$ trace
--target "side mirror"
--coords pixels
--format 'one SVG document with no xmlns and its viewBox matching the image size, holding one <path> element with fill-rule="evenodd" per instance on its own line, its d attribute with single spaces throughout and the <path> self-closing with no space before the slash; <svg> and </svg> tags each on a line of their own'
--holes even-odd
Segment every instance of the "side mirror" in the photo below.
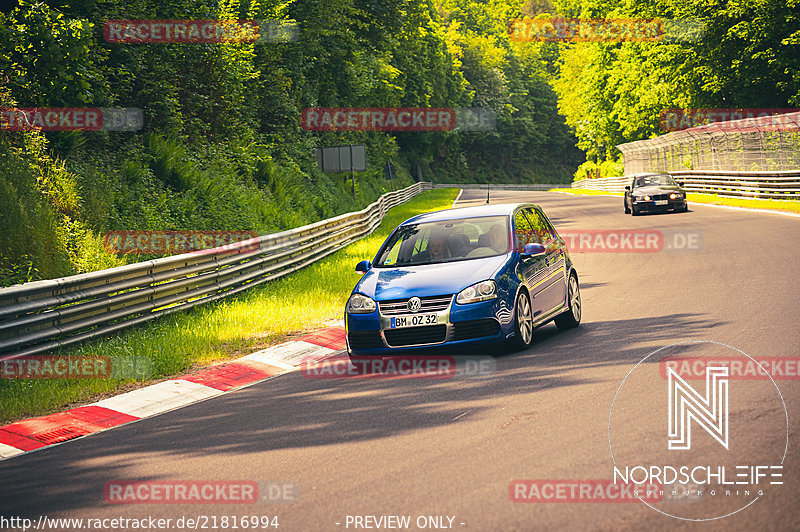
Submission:
<svg viewBox="0 0 800 532">
<path fill-rule="evenodd" d="M 631 189 L 630 185 L 627 185 L 623 188 L 627 191 L 630 191 Z"/>
<path fill-rule="evenodd" d="M 545 252 L 545 248 L 542 244 L 538 243 L 530 243 L 525 245 L 521 256 L 525 257 L 532 256 L 541 254 Z"/>
<path fill-rule="evenodd" d="M 682 181 L 677 181 L 677 185 L 680 187 L 684 187 L 684 182 Z"/>
<path fill-rule="evenodd" d="M 355 270 L 356 272 L 361 273 L 365 273 L 371 269 L 372 265 L 371 261 L 367 260 L 363 260 L 356 265 Z"/>
</svg>

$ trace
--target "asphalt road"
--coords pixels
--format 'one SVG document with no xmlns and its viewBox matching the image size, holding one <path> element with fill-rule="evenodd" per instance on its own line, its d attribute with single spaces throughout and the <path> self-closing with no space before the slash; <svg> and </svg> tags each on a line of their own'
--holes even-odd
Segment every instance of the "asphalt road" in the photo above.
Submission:
<svg viewBox="0 0 800 532">
<path fill-rule="evenodd" d="M 616 395 L 612 432 L 616 458 L 634 463 L 661 463 L 667 454 L 661 420 L 666 410 L 666 385 L 653 376 L 655 357 L 638 367 L 651 370 L 649 374 L 632 373 L 622 388 L 621 383 L 638 362 L 657 349 L 684 340 L 708 340 L 730 345 L 754 357 L 797 357 L 800 338 L 798 327 L 800 218 L 692 205 L 689 213 L 633 217 L 622 214 L 622 199 L 528 192 L 496 192 L 491 202 L 531 201 L 541 205 L 559 231 L 641 229 L 662 231 L 673 248 L 682 235 L 699 234 L 699 249 L 664 249 L 656 253 L 572 253 L 582 284 L 583 322 L 577 330 L 559 331 L 551 323 L 538 330 L 534 344 L 525 352 L 499 354 L 492 375 L 458 379 L 310 380 L 295 372 L 208 401 L 0 463 L 0 516 L 172 518 L 206 516 L 278 516 L 281 530 L 354 530 L 346 516 L 412 516 L 450 516 L 454 530 L 649 530 L 653 529 L 800 530 L 800 469 L 797 464 L 800 383 L 797 378 L 776 381 L 789 415 L 789 450 L 782 459 L 786 426 L 777 393 L 769 381 L 731 380 L 730 452 L 736 452 L 736 463 L 783 463 L 783 485 L 769 486 L 751 506 L 722 520 L 694 522 L 668 517 L 641 503 L 518 503 L 509 499 L 509 484 L 514 480 L 610 479 L 609 414 Z M 298 499 L 292 503 L 241 505 L 111 505 L 103 502 L 104 483 L 121 479 L 154 480 L 220 479 L 294 483 Z M 672 502 L 659 508 L 697 519 L 736 510 L 747 497 L 718 495 L 695 502 Z M 707 432 L 695 427 L 696 458 L 713 460 L 721 450 Z M 458 205 L 484 203 L 486 193 L 465 191 Z"/>
</svg>

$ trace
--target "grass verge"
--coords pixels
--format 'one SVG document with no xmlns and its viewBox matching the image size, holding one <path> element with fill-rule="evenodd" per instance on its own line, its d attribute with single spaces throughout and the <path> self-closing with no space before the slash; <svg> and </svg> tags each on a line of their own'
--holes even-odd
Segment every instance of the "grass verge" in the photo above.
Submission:
<svg viewBox="0 0 800 532">
<path fill-rule="evenodd" d="M 0 424 L 61 410 L 76 404 L 88 402 L 119 393 L 204 365 L 240 356 L 341 318 L 345 302 L 359 276 L 353 269 L 358 260 L 372 259 L 381 243 L 399 223 L 416 214 L 450 207 L 459 189 L 439 189 L 425 192 L 405 204 L 392 208 L 373 234 L 300 271 L 224 300 L 169 316 L 105 339 L 91 341 L 50 354 L 86 357 L 112 356 L 112 363 L 122 360 L 137 363 L 140 377 L 121 379 L 22 380 L 0 379 Z"/>
<path fill-rule="evenodd" d="M 800 213 L 800 201 L 796 200 L 787 200 L 744 198 L 734 198 L 720 197 L 715 194 L 706 194 L 688 193 L 687 198 L 690 202 L 720 205 L 754 209 L 760 209 L 778 211 L 786 211 Z M 622 196 L 624 193 L 618 193 L 594 190 L 563 188 L 549 189 L 550 192 L 562 192 L 580 195 L 599 196 Z"/>
<path fill-rule="evenodd" d="M 687 198 L 690 202 L 714 204 L 745 208 L 795 212 L 800 214 L 800 201 L 796 200 L 755 199 L 753 198 L 732 198 L 720 197 L 714 194 L 702 194 L 688 193 Z"/>
</svg>

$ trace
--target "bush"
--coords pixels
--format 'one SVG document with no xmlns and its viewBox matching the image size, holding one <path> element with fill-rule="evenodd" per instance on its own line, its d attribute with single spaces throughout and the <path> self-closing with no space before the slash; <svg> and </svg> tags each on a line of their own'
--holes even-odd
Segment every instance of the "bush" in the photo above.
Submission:
<svg viewBox="0 0 800 532">
<path fill-rule="evenodd" d="M 606 160 L 599 164 L 592 161 L 586 161 L 580 165 L 574 175 L 574 181 L 585 179 L 589 179 L 611 177 L 622 176 L 624 172 L 622 161 Z"/>
</svg>

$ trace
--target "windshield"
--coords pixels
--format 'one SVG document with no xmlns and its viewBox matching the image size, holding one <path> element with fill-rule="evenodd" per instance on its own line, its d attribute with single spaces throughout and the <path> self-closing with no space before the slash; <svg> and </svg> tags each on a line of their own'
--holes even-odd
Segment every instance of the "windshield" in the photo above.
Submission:
<svg viewBox="0 0 800 532">
<path fill-rule="evenodd" d="M 652 175 L 639 176 L 635 179 L 635 187 L 656 186 L 662 185 L 673 186 L 677 186 L 672 176 L 668 174 L 656 174 Z"/>
<path fill-rule="evenodd" d="M 486 217 L 452 220 L 406 225 L 399 228 L 381 250 L 375 266 L 380 267 L 417 265 L 450 262 L 504 254 L 510 251 L 508 220 L 505 216 Z"/>
</svg>

